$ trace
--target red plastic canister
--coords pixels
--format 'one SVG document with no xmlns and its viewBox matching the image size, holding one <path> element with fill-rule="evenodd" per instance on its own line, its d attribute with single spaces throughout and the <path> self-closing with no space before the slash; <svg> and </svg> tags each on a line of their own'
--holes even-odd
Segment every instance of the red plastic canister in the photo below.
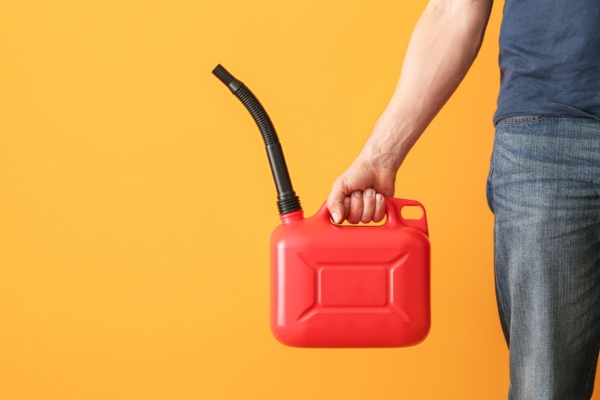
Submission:
<svg viewBox="0 0 600 400">
<path fill-rule="evenodd" d="M 425 210 L 421 204 L 415 201 L 386 197 L 386 222 L 380 226 L 342 226 L 334 224 L 325 205 L 313 216 L 305 219 L 302 211 L 281 215 L 281 224 L 272 232 L 270 246 L 271 268 L 271 331 L 282 344 L 298 347 L 400 347 L 418 344 L 427 336 L 430 326 L 430 248 Z M 406 206 L 418 206 L 424 211 L 420 219 L 415 220 L 402 218 L 401 209 Z"/>
<path fill-rule="evenodd" d="M 278 195 L 277 204 L 282 222 L 272 233 L 270 246 L 271 268 L 271 331 L 282 344 L 299 347 L 401 347 L 418 344 L 428 335 L 430 324 L 430 248 L 425 210 L 421 204 L 415 201 L 387 197 L 385 201 L 387 220 L 382 226 L 340 226 L 333 223 L 325 205 L 313 216 L 305 220 L 299 199 L 293 188 L 281 146 L 275 129 L 267 113 L 252 92 L 219 64 L 213 72 L 247 108 L 261 131 Z M 404 219 L 401 212 L 406 205 L 422 208 L 422 216 L 417 219 Z"/>
</svg>

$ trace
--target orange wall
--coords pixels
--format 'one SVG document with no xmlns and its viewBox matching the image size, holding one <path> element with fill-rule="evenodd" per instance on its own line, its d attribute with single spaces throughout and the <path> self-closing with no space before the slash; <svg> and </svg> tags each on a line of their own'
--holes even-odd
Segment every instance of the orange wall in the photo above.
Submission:
<svg viewBox="0 0 600 400">
<path fill-rule="evenodd" d="M 279 131 L 294 182 L 308 216 L 325 200 L 334 179 L 352 161 L 393 91 L 410 33 L 426 1 L 235 1 L 149 0 L 57 1 L 3 0 L 0 6 L 0 396 L 6 399 L 503 399 L 507 389 L 507 353 L 496 316 L 492 267 L 492 216 L 486 205 L 484 190 L 493 133 L 491 120 L 498 86 L 497 41 L 502 2 L 496 4 L 481 55 L 460 89 L 416 146 L 398 175 L 398 197 L 419 199 L 428 209 L 432 246 L 433 327 L 429 338 L 422 345 L 405 349 L 345 350 L 305 350 L 286 348 L 272 339 L 268 325 L 268 237 L 277 222 L 275 194 L 258 130 L 239 102 L 209 72 L 220 62 L 251 87 L 269 111 Z"/>
</svg>

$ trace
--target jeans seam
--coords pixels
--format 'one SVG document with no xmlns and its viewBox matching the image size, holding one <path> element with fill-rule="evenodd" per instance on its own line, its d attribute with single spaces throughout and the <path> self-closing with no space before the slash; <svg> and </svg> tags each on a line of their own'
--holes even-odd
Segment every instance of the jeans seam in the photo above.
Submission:
<svg viewBox="0 0 600 400">
<path fill-rule="evenodd" d="M 527 116 L 523 116 L 507 117 L 502 119 L 497 122 L 497 125 L 504 124 L 524 124 L 537 122 L 542 121 L 548 118 L 548 116 L 538 115 L 529 115 Z"/>
<path fill-rule="evenodd" d="M 492 183 L 493 171 L 492 167 L 490 167 L 490 170 L 486 184 L 486 197 L 488 205 L 488 207 L 492 213 L 494 213 L 494 209 L 493 202 L 494 198 L 493 193 Z"/>
<path fill-rule="evenodd" d="M 493 198 L 494 198 L 493 192 L 492 181 L 494 169 L 494 156 L 496 144 L 496 133 L 494 137 L 490 159 L 490 164 L 488 176 L 486 182 L 486 198 L 489 210 L 494 214 Z"/>
</svg>

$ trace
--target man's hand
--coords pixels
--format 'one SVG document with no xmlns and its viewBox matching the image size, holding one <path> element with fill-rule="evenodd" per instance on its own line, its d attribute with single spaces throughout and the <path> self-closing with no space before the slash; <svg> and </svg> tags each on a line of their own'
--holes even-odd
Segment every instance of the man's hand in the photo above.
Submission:
<svg viewBox="0 0 600 400">
<path fill-rule="evenodd" d="M 384 168 L 378 168 L 368 161 L 356 160 L 334 183 L 327 202 L 327 206 L 335 223 L 341 223 L 345 219 L 354 224 L 360 221 L 367 223 L 373 221 L 378 222 L 382 220 L 385 215 L 385 204 L 383 196 L 393 196 L 396 173 L 392 170 Z"/>
</svg>

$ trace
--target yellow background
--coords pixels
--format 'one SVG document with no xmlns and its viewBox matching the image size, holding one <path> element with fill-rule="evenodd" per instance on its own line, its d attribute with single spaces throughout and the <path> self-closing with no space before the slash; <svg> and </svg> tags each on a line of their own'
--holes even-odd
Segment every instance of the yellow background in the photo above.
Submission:
<svg viewBox="0 0 600 400">
<path fill-rule="evenodd" d="M 250 86 L 269 111 L 280 134 L 295 187 L 308 215 L 312 215 L 327 197 L 332 181 L 353 160 L 393 91 L 411 31 L 426 1 L 318 1 L 64 0 L 44 1 L 0 0 L 0 399 L 505 399 L 508 384 L 507 355 L 495 309 L 492 264 L 492 218 L 485 201 L 485 183 L 493 136 L 492 116 L 498 84 L 497 44 L 502 2 L 495 4 L 484 48 L 466 80 L 411 153 L 399 175 L 397 197 L 418 199 L 427 207 L 432 245 L 432 332 L 423 344 L 407 349 L 311 350 L 282 347 L 271 337 L 268 324 L 269 292 L 268 238 L 278 221 L 273 186 L 260 134 L 244 108 L 210 72 L 218 62 Z"/>
</svg>

